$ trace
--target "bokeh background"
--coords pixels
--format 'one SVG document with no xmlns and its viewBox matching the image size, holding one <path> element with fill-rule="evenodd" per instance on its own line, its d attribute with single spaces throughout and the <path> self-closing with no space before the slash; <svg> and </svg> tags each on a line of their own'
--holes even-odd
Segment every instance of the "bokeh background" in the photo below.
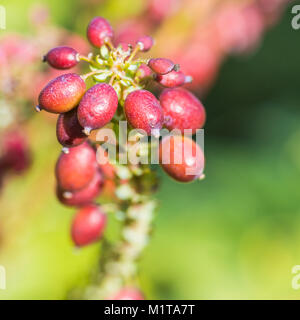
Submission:
<svg viewBox="0 0 300 320">
<path fill-rule="evenodd" d="M 224 1 L 182 0 L 183 4 L 162 21 L 147 20 L 146 1 L 140 0 L 50 0 L 45 1 L 19 0 L 3 0 L 7 15 L 7 29 L 0 31 L 0 40 L 12 34 L 33 41 L 38 54 L 31 61 L 33 67 L 28 69 L 28 64 L 13 62 L 8 68 L 18 67 L 17 76 L 25 81 L 27 85 L 18 91 L 18 101 L 14 96 L 6 100 L 5 92 L 0 93 L 2 110 L 13 104 L 15 114 L 25 114 L 16 124 L 26 138 L 31 152 L 32 163 L 28 170 L 19 174 L 10 173 L 3 178 L 0 199 L 0 265 L 5 266 L 7 274 L 7 290 L 0 290 L 0 299 L 65 299 L 72 290 L 84 287 L 89 281 L 98 263 L 102 245 L 96 244 L 80 250 L 74 249 L 69 236 L 69 228 L 74 210 L 62 206 L 55 198 L 54 164 L 61 149 L 55 138 L 55 117 L 44 114 L 36 115 L 33 110 L 38 87 L 37 77 L 41 83 L 51 75 L 38 60 L 43 52 L 71 37 L 82 50 L 87 50 L 74 34 L 83 35 L 88 22 L 95 14 L 109 18 L 120 34 L 129 23 L 136 23 L 133 30 L 150 31 L 157 39 L 157 44 L 153 51 L 155 56 L 177 56 L 180 61 L 189 50 L 194 65 L 212 66 L 198 77 L 193 89 L 201 98 L 206 107 L 208 120 L 205 129 L 206 177 L 204 181 L 186 185 L 178 184 L 161 173 L 161 188 L 157 195 L 159 202 L 152 239 L 140 262 L 140 279 L 141 287 L 149 299 L 300 299 L 300 291 L 292 288 L 292 267 L 300 264 L 300 107 L 299 75 L 300 71 L 300 30 L 293 30 L 291 8 L 297 1 L 288 3 L 280 13 L 271 17 L 267 28 L 261 31 L 249 48 L 235 48 L 234 52 L 222 51 L 222 57 L 216 58 L 211 50 L 203 54 L 202 44 L 210 38 L 209 46 L 213 46 L 210 23 Z M 250 1 L 227 1 L 236 6 Z M 115 226 L 113 220 L 109 225 L 108 236 Z M 200 30 L 197 37 L 194 30 Z"/>
</svg>

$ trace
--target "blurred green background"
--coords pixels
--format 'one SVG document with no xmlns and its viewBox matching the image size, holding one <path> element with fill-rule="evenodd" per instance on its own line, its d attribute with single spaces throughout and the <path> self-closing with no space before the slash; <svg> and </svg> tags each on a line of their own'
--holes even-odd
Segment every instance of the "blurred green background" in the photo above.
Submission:
<svg viewBox="0 0 300 320">
<path fill-rule="evenodd" d="M 280 23 L 267 33 L 259 50 L 254 54 L 244 57 L 234 57 L 226 61 L 213 88 L 203 100 L 208 116 L 205 132 L 206 178 L 203 182 L 185 185 L 178 184 L 162 174 L 162 187 L 158 194 L 159 203 L 152 240 L 140 262 L 140 283 L 148 298 L 161 299 L 300 299 L 300 291 L 292 288 L 292 267 L 300 264 L 300 192 L 299 188 L 300 168 L 300 99 L 299 80 L 300 32 L 291 28 L 291 13 L 288 9 Z M 7 273 L 7 290 L 0 290 L 0 299 L 65 299 L 70 290 L 86 283 L 97 264 L 100 248 L 98 244 L 79 250 L 74 250 L 69 237 L 69 226 L 74 210 L 63 207 L 55 199 L 53 169 L 60 149 L 55 137 L 55 123 L 39 116 L 32 119 L 28 128 L 34 154 L 34 164 L 25 175 L 11 180 L 2 191 L 0 202 L 0 227 L 5 230 L 5 235 L 0 244 L 0 265 L 5 266 Z M 129 4 L 140 1 L 113 0 L 99 8 L 99 12 L 90 12 L 84 1 L 64 0 L 42 1 L 51 8 L 51 19 L 56 24 L 83 33 L 88 20 L 96 14 L 101 14 L 117 23 L 120 19 L 134 15 L 139 6 Z M 27 13 L 31 5 L 38 1 L 9 0 L 0 2 L 7 8 L 7 32 L 16 31 L 30 34 Z"/>
</svg>

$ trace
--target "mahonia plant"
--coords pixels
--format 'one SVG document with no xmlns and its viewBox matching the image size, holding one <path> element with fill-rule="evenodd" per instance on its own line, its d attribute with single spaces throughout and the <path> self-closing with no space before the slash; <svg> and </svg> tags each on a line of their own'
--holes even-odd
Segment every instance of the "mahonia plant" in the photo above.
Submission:
<svg viewBox="0 0 300 320">
<path fill-rule="evenodd" d="M 101 17 L 96 17 L 88 24 L 87 37 L 90 43 L 99 50 L 96 54 L 82 55 L 71 47 L 58 47 L 51 50 L 45 55 L 43 60 L 56 69 L 70 69 L 82 61 L 89 64 L 90 71 L 86 74 L 66 73 L 52 80 L 40 92 L 37 109 L 59 114 L 56 129 L 57 139 L 63 147 L 55 168 L 57 183 L 56 193 L 59 200 L 64 205 L 78 208 L 71 227 L 71 237 L 76 247 L 82 247 L 100 240 L 103 236 L 107 222 L 107 213 L 113 213 L 123 222 L 121 239 L 113 245 L 104 239 L 99 275 L 85 293 L 85 298 L 110 299 L 144 299 L 143 295 L 137 287 L 137 261 L 148 242 L 151 229 L 151 223 L 156 205 L 153 194 L 159 184 L 156 173 L 149 164 L 137 163 L 122 164 L 118 159 L 114 162 L 110 161 L 108 152 L 102 152 L 99 157 L 106 157 L 108 162 L 99 161 L 98 150 L 104 148 L 92 139 L 92 131 L 109 126 L 118 134 L 120 129 L 120 121 L 127 121 L 131 128 L 142 130 L 147 139 L 152 135 L 158 139 L 158 161 L 166 173 L 179 182 L 188 182 L 203 178 L 204 156 L 201 147 L 189 136 L 177 135 L 160 137 L 160 132 L 163 127 L 169 130 L 177 129 L 180 133 L 189 128 L 192 134 L 204 126 L 206 115 L 202 103 L 189 91 L 180 87 L 193 80 L 181 72 L 179 66 L 165 58 L 148 59 L 136 58 L 137 54 L 149 51 L 155 42 L 150 36 L 141 36 L 134 47 L 122 42 L 116 48 L 113 44 L 113 30 L 108 21 Z M 96 200 L 106 186 L 111 186 L 114 202 L 97 204 Z M 159 99 L 147 89 L 152 81 L 165 87 Z M 151 145 L 148 140 L 137 150 L 141 153 Z M 163 161 L 165 154 L 165 145 L 169 146 L 169 161 Z M 183 160 L 179 164 L 176 160 L 177 154 L 183 154 Z M 192 174 L 187 174 L 187 169 L 194 169 Z M 127 144 L 133 143 L 127 139 Z"/>
</svg>

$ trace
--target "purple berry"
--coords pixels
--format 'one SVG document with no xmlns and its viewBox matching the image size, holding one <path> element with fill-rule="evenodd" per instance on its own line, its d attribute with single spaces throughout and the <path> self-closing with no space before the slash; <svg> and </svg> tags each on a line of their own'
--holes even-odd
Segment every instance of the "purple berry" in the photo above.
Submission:
<svg viewBox="0 0 300 320">
<path fill-rule="evenodd" d="M 58 118 L 56 128 L 56 132 L 57 138 L 60 144 L 65 147 L 73 147 L 79 145 L 85 141 L 87 137 L 83 132 L 83 128 L 79 123 L 77 116 L 77 109 L 74 109 L 70 111 L 69 112 L 60 114 Z"/>
</svg>

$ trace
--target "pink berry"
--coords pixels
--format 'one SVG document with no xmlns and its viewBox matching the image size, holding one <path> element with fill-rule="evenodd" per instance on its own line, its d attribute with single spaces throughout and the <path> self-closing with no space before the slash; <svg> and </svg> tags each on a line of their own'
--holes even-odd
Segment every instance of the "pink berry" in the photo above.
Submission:
<svg viewBox="0 0 300 320">
<path fill-rule="evenodd" d="M 177 68 L 176 66 L 171 60 L 163 58 L 158 58 L 154 59 L 150 59 L 149 63 L 148 61 L 148 66 L 156 73 L 162 75 L 166 74 Z"/>
<path fill-rule="evenodd" d="M 47 61 L 53 68 L 60 69 L 69 69 L 77 65 L 78 62 L 77 57 L 78 54 L 76 50 L 70 47 L 65 46 L 62 46 L 54 48 L 47 53 L 44 58 L 44 61 Z"/>
<path fill-rule="evenodd" d="M 138 39 L 136 44 L 140 45 L 140 49 L 142 52 L 146 52 L 150 50 L 152 47 L 154 43 L 154 41 L 152 37 L 150 36 L 143 36 Z"/>
<path fill-rule="evenodd" d="M 151 135 L 151 131 L 155 134 L 158 133 L 151 130 L 156 131 L 161 129 L 163 124 L 163 111 L 159 102 L 154 95 L 150 92 L 146 90 L 136 90 L 129 94 L 126 99 L 124 107 L 125 111 L 126 117 L 131 126 L 136 129 L 141 129 L 145 131 L 149 135 Z"/>
<path fill-rule="evenodd" d="M 113 36 L 113 31 L 111 26 L 109 22 L 105 19 L 101 17 L 94 17 L 90 22 L 87 29 L 87 35 L 88 39 L 92 45 L 99 48 L 104 44 L 106 40 L 111 40 Z"/>
<path fill-rule="evenodd" d="M 168 88 L 172 88 L 184 85 L 185 84 L 191 82 L 191 77 L 186 76 L 183 72 L 179 71 L 171 71 L 170 73 L 163 75 L 157 75 L 156 80 L 157 82 L 163 86 Z"/>
<path fill-rule="evenodd" d="M 118 105 L 118 99 L 117 95 L 115 91 L 111 85 L 105 83 L 101 83 L 94 86 L 89 89 L 85 94 L 81 100 L 78 109 L 78 118 L 79 122 L 84 129 L 87 134 L 94 129 L 98 129 L 104 126 L 111 121 L 117 109 Z"/>
<path fill-rule="evenodd" d="M 181 88 L 174 88 L 172 89 L 165 89 L 162 93 L 160 97 L 160 102 L 164 112 L 165 118 L 165 125 L 168 130 L 179 129 L 183 134 L 185 129 L 192 129 L 193 134 L 197 131 L 195 130 L 202 128 L 204 124 L 206 119 L 206 115 L 205 110 L 202 104 L 192 93 L 185 89 Z"/>
<path fill-rule="evenodd" d="M 69 149 L 69 152 L 67 153 L 62 152 L 57 162 L 56 167 L 56 177 L 59 185 L 63 190 L 70 191 L 74 191 L 79 190 L 87 186 L 91 181 L 95 175 L 97 170 L 96 154 L 94 149 L 86 142 L 80 145 Z"/>
<path fill-rule="evenodd" d="M 72 239 L 76 246 L 81 247 L 92 243 L 98 241 L 102 237 L 104 230 L 106 226 L 106 221 L 107 219 L 105 213 L 101 209 L 101 208 L 95 205 L 89 205 L 80 209 L 76 214 L 73 221 L 71 229 L 71 233 Z"/>
<path fill-rule="evenodd" d="M 171 177 L 179 182 L 190 182 L 198 178 L 203 174 L 204 166 L 204 155 L 202 149 L 191 138 L 183 136 L 166 136 L 161 141 L 159 149 L 160 163 L 164 171 Z"/>
<path fill-rule="evenodd" d="M 58 138 L 59 143 L 65 147 L 73 147 L 79 145 L 85 141 L 87 137 L 83 132 L 83 128 L 79 123 L 77 116 L 77 109 L 74 109 L 70 111 L 69 112 L 60 114 L 57 121 L 56 130 L 57 140 Z"/>
<path fill-rule="evenodd" d="M 134 288 L 127 287 L 122 289 L 117 293 L 106 300 L 145 300 L 145 299 L 142 293 L 138 289 Z"/>
<path fill-rule="evenodd" d="M 69 74 L 64 74 L 54 79 L 47 84 L 42 90 L 39 96 L 39 106 L 36 108 L 43 109 L 49 112 L 54 113 L 63 113 L 68 111 L 74 108 L 78 104 L 84 93 L 86 89 L 86 85 L 82 78 L 78 75 L 74 73 L 67 73 Z"/>
<path fill-rule="evenodd" d="M 98 197 L 102 190 L 103 184 L 104 183 L 102 175 L 98 170 L 95 175 L 91 181 L 87 186 L 80 190 L 72 192 L 66 191 L 65 191 L 58 186 L 56 191 L 58 199 L 60 200 L 60 202 L 67 206 L 81 206 L 90 204 Z"/>
<path fill-rule="evenodd" d="M 137 71 L 136 76 L 141 79 L 142 79 L 152 76 L 153 73 L 151 69 L 145 64 L 141 64 L 138 70 Z"/>
</svg>

